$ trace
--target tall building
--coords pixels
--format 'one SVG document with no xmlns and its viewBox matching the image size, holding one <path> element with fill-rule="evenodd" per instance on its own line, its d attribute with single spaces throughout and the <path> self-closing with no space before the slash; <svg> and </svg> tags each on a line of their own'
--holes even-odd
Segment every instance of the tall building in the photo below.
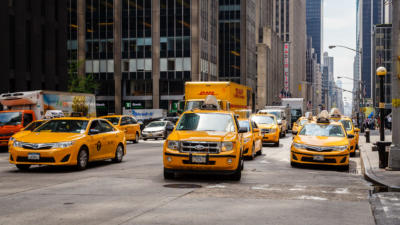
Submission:
<svg viewBox="0 0 400 225">
<path fill-rule="evenodd" d="M 220 0 L 219 3 L 219 80 L 226 81 L 232 81 L 246 85 L 252 88 L 254 93 L 256 92 L 257 82 L 257 77 L 256 32 L 256 0 Z"/>
<path fill-rule="evenodd" d="M 284 83 L 285 89 L 290 92 L 292 97 L 305 97 L 307 90 L 305 83 L 306 79 L 306 4 L 306 0 L 274 0 L 274 7 L 273 24 L 277 33 L 281 38 L 284 43 L 284 61 L 285 59 Z"/>
<path fill-rule="evenodd" d="M 218 80 L 218 1 L 196 0 L 122 0 L 122 36 L 121 40 L 122 46 L 122 99 L 125 109 L 133 108 L 140 109 L 160 108 L 174 111 L 172 106 L 184 98 L 184 82 L 189 81 L 197 81 Z M 100 85 L 97 95 L 98 111 L 99 115 L 115 112 L 114 105 L 114 71 L 113 48 L 114 39 L 113 34 L 114 19 L 113 14 L 114 0 L 86 0 L 86 74 L 92 74 Z M 77 62 L 77 0 L 67 0 L 69 13 L 68 46 L 68 58 L 70 63 Z"/>
<path fill-rule="evenodd" d="M 391 43 L 392 35 L 392 24 L 381 24 L 374 26 L 373 38 L 374 42 L 373 47 L 373 54 L 374 64 L 373 71 L 382 66 L 387 69 L 387 74 L 384 78 L 385 80 L 384 85 L 385 103 L 385 107 L 386 113 L 391 113 L 392 96 L 391 92 L 392 76 L 392 47 Z M 372 98 L 374 107 L 377 109 L 379 108 L 380 96 L 380 80 L 375 74 L 372 78 Z"/>
<path fill-rule="evenodd" d="M 375 75 L 375 71 L 372 71 L 373 66 L 372 65 L 373 61 L 371 56 L 372 52 L 372 35 L 373 25 L 382 23 L 382 0 L 359 0 L 358 10 L 360 10 L 359 18 L 361 27 L 360 28 L 360 47 L 362 51 L 361 60 L 361 79 L 366 85 L 366 97 L 371 99 L 371 76 Z"/>
<path fill-rule="evenodd" d="M 336 102 L 336 106 L 340 111 L 340 112 L 344 113 L 344 109 L 343 96 L 343 90 L 342 92 L 343 85 L 341 80 L 337 80 L 336 83 L 336 88 L 337 86 L 336 92 L 337 90 L 336 97 L 337 97 L 336 101 L 337 103 Z"/>
<path fill-rule="evenodd" d="M 317 62 L 321 64 L 321 58 L 323 50 L 323 0 L 306 0 L 306 18 L 307 32 L 307 36 L 313 37 L 312 38 L 312 48 L 314 48 L 317 55 Z"/>
<path fill-rule="evenodd" d="M 324 104 L 329 108 L 331 108 L 332 104 L 332 99 L 331 94 L 332 96 L 335 90 L 334 71 L 334 58 L 329 56 L 327 52 L 324 52 L 323 59 L 323 64 L 324 68 L 323 73 L 323 89 L 324 89 L 322 97 L 323 97 L 323 104 Z"/>
<path fill-rule="evenodd" d="M 68 79 L 66 59 L 67 53 L 65 47 L 67 34 L 65 30 L 67 22 L 66 0 L 48 1 L 43 0 L 29 1 L 0 0 L 0 23 L 3 28 L 3 34 L 0 38 L 0 68 L 1 72 L 0 93 L 9 92 L 35 90 L 45 89 L 52 90 L 67 91 L 67 85 L 66 84 Z"/>
<path fill-rule="evenodd" d="M 316 68 L 321 66 L 320 65 L 317 60 L 318 56 L 315 50 L 312 46 L 312 37 L 308 36 L 307 39 L 306 63 L 306 78 L 308 89 L 307 87 L 306 101 L 308 101 L 308 105 L 311 109 L 308 110 L 313 110 L 315 114 L 316 107 L 318 106 L 316 99 L 315 94 L 315 92 L 317 87 L 316 78 L 317 74 L 316 73 L 320 71 L 320 70 Z"/>
</svg>

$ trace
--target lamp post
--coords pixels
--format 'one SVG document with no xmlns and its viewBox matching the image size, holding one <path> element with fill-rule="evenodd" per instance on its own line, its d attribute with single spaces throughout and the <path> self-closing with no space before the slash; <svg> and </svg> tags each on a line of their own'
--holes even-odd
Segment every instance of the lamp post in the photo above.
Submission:
<svg viewBox="0 0 400 225">
<path fill-rule="evenodd" d="M 387 71 L 385 67 L 379 67 L 376 72 L 377 75 L 380 79 L 380 100 L 379 104 L 380 114 L 380 141 L 385 141 L 384 132 L 384 117 L 385 101 L 384 90 L 385 92 L 384 85 L 385 77 L 387 73 Z"/>
</svg>

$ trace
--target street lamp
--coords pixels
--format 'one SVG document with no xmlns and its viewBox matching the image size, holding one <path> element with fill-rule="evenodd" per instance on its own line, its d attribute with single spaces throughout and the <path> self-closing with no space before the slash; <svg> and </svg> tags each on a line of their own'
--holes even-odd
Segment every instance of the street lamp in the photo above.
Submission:
<svg viewBox="0 0 400 225">
<path fill-rule="evenodd" d="M 360 54 L 362 54 L 362 51 L 361 50 L 357 50 L 343 45 L 332 45 L 328 46 L 330 50 L 331 49 L 338 47 L 345 48 L 352 51 L 356 52 Z"/>
</svg>

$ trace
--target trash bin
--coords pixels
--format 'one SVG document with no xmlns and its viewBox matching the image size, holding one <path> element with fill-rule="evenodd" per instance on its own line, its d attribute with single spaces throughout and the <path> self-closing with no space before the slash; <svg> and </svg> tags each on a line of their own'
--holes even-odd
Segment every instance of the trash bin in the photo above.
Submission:
<svg viewBox="0 0 400 225">
<path fill-rule="evenodd" d="M 378 149 L 379 161 L 379 168 L 386 168 L 388 165 L 388 151 L 386 151 L 386 147 L 391 145 L 391 142 L 379 141 L 376 144 Z"/>
</svg>

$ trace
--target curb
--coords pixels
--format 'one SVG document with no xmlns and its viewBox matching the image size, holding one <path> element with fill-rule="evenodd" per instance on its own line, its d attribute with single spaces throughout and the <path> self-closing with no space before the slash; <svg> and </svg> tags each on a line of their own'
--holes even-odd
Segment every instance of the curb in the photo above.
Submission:
<svg viewBox="0 0 400 225">
<path fill-rule="evenodd" d="M 396 192 L 400 192 L 400 187 L 398 186 L 388 184 L 380 178 L 377 176 L 375 174 L 371 168 L 372 168 L 371 164 L 367 155 L 363 152 L 366 150 L 361 150 L 363 148 L 360 148 L 360 154 L 361 168 L 365 179 L 377 185 L 383 186 L 387 188 L 389 192 L 392 191 Z"/>
</svg>

